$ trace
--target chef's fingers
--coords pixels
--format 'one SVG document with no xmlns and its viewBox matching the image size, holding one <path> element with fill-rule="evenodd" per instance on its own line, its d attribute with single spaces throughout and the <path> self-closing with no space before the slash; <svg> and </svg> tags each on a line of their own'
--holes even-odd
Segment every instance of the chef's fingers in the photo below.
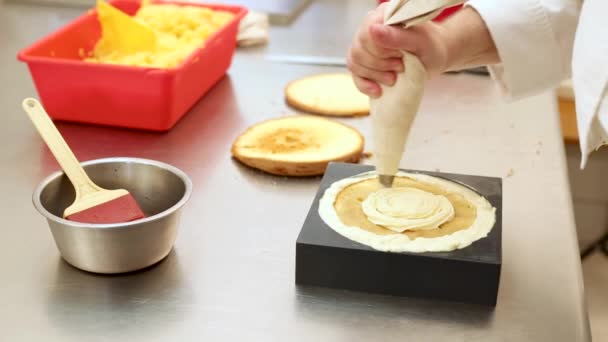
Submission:
<svg viewBox="0 0 608 342">
<path fill-rule="evenodd" d="M 353 80 L 357 88 L 363 93 L 373 98 L 378 98 L 381 94 L 381 89 L 379 85 L 375 82 L 358 76 L 353 74 Z"/>
<path fill-rule="evenodd" d="M 365 67 L 350 60 L 348 60 L 347 65 L 349 70 L 354 74 L 360 77 L 364 78 L 369 79 L 376 82 L 391 86 L 395 83 L 396 79 L 396 75 L 394 72 L 378 71 L 371 69 Z"/>
<path fill-rule="evenodd" d="M 370 36 L 369 30 L 370 26 L 374 25 L 383 24 L 384 13 L 384 9 L 387 3 L 383 3 L 375 9 L 369 12 L 368 13 L 356 36 L 357 37 L 356 41 L 369 52 L 373 55 L 379 58 L 401 57 L 402 53 L 397 50 L 385 49 L 375 45 Z"/>
<path fill-rule="evenodd" d="M 365 48 L 370 54 L 377 58 L 401 58 L 403 54 L 400 50 L 384 48 L 375 43 L 374 39 L 371 37 L 369 32 L 361 32 L 358 36 L 358 38 L 355 43 L 360 46 Z"/>
<path fill-rule="evenodd" d="M 378 71 L 389 71 L 402 72 L 404 67 L 403 64 L 403 60 L 400 58 L 378 58 L 373 55 L 363 47 L 355 43 L 349 51 L 348 55 L 348 59 L 354 63 L 359 64 L 367 68 Z"/>
<path fill-rule="evenodd" d="M 410 52 L 417 55 L 421 48 L 423 48 L 428 42 L 423 41 L 423 37 L 415 31 L 415 27 L 410 29 L 406 29 L 377 24 L 372 24 L 369 29 L 369 34 L 375 45 L 382 49 L 402 50 Z"/>
</svg>

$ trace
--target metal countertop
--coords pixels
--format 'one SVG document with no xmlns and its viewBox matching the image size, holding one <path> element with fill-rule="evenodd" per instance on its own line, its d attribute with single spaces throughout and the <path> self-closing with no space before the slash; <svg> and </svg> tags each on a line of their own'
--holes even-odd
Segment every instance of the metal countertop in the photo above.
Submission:
<svg viewBox="0 0 608 342">
<path fill-rule="evenodd" d="M 19 106 L 22 98 L 36 94 L 25 66 L 14 59 L 17 51 L 83 12 L 78 9 L 0 3 L 0 67 L 2 122 L 0 161 L 2 223 L 0 258 L 0 341 L 187 341 L 248 339 L 252 340 L 351 341 L 588 341 L 589 325 L 584 305 L 581 271 L 557 108 L 551 92 L 514 103 L 503 103 L 489 78 L 466 75 L 446 75 L 430 81 L 401 166 L 408 168 L 504 177 L 503 267 L 498 303 L 494 312 L 476 306 L 294 286 L 295 241 L 320 179 L 289 179 L 266 175 L 239 165 L 230 158 L 229 148 L 236 135 L 254 122 L 292 112 L 283 102 L 283 87 L 289 80 L 311 73 L 343 69 L 315 66 L 280 64 L 263 60 L 266 54 L 303 54 L 342 57 L 359 22 L 373 1 L 315 1 L 291 27 L 273 27 L 270 47 L 239 50 L 229 73 L 170 133 L 160 134 L 59 123 L 59 127 L 81 161 L 110 156 L 131 156 L 155 159 L 173 164 L 190 174 L 195 186 L 192 199 L 186 207 L 174 250 L 164 262 L 144 272 L 119 276 L 102 276 L 82 272 L 62 262 L 44 220 L 31 205 L 31 192 L 38 182 L 58 167 Z M 345 120 L 370 138 L 370 118 Z M 368 139 L 367 151 L 375 150 Z"/>
</svg>

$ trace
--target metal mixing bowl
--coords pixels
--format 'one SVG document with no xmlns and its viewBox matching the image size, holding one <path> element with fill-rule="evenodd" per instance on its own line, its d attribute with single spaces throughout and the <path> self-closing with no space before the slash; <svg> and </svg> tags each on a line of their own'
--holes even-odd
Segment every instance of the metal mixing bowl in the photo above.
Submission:
<svg viewBox="0 0 608 342">
<path fill-rule="evenodd" d="M 138 270 L 154 264 L 166 257 L 171 250 L 175 240 L 182 208 L 191 195 L 192 187 L 191 181 L 185 173 L 175 167 L 157 161 L 134 158 L 105 158 L 86 162 L 82 164 L 90 178 L 101 187 L 109 189 L 123 188 L 128 190 L 135 198 L 146 215 L 145 219 L 125 223 L 111 224 L 88 224 L 66 220 L 61 217 L 64 209 L 74 201 L 75 193 L 72 185 L 63 172 L 54 173 L 43 181 L 35 190 L 33 197 L 34 206 L 47 220 L 56 244 L 63 258 L 72 265 L 83 270 L 99 273 L 120 273 Z"/>
</svg>

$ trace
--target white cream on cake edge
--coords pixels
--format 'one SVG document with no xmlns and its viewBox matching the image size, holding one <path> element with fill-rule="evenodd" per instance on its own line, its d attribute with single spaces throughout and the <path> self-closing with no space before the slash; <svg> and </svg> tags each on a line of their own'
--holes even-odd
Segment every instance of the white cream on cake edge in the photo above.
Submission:
<svg viewBox="0 0 608 342">
<path fill-rule="evenodd" d="M 334 207 L 336 199 L 340 192 L 348 186 L 365 180 L 377 177 L 374 172 L 368 172 L 341 180 L 334 183 L 327 189 L 320 200 L 319 207 L 319 215 L 326 224 L 339 234 L 354 241 L 371 247 L 377 250 L 388 252 L 413 252 L 417 253 L 428 252 L 442 252 L 465 248 L 480 239 L 486 237 L 493 227 L 496 219 L 495 209 L 486 199 L 467 187 L 451 181 L 423 174 L 408 173 L 400 171 L 396 176 L 408 177 L 418 181 L 438 186 L 449 192 L 459 194 L 476 207 L 477 218 L 469 228 L 455 232 L 451 234 L 435 238 L 417 238 L 412 240 L 405 234 L 378 235 L 358 227 L 348 226 L 341 221 Z"/>
</svg>

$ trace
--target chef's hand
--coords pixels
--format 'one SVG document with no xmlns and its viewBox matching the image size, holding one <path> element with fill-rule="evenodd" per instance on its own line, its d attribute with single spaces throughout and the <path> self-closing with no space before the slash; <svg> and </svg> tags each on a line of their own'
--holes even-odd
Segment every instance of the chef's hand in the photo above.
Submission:
<svg viewBox="0 0 608 342">
<path fill-rule="evenodd" d="M 395 83 L 397 73 L 403 71 L 403 65 L 400 51 L 406 51 L 418 56 L 430 75 L 452 70 L 458 70 L 485 65 L 490 65 L 500 63 L 500 57 L 488 28 L 479 14 L 471 7 L 466 6 L 439 24 L 428 22 L 406 29 L 392 26 L 388 27 L 383 25 L 383 15 L 385 3 L 369 14 L 356 36 L 348 55 L 348 65 L 353 75 L 354 80 L 359 90 L 373 97 L 381 96 L 381 89 L 379 83 L 391 86 Z"/>
<path fill-rule="evenodd" d="M 378 97 L 382 93 L 379 83 L 390 86 L 396 82 L 396 74 L 403 71 L 402 51 L 406 51 L 418 56 L 430 74 L 440 73 L 445 70 L 447 59 L 447 49 L 444 28 L 432 22 L 425 23 L 406 29 L 398 27 L 383 25 L 383 16 L 385 4 L 383 4 L 369 13 L 355 37 L 348 54 L 348 67 L 352 74 L 355 84 L 360 91 L 372 97 Z"/>
</svg>

